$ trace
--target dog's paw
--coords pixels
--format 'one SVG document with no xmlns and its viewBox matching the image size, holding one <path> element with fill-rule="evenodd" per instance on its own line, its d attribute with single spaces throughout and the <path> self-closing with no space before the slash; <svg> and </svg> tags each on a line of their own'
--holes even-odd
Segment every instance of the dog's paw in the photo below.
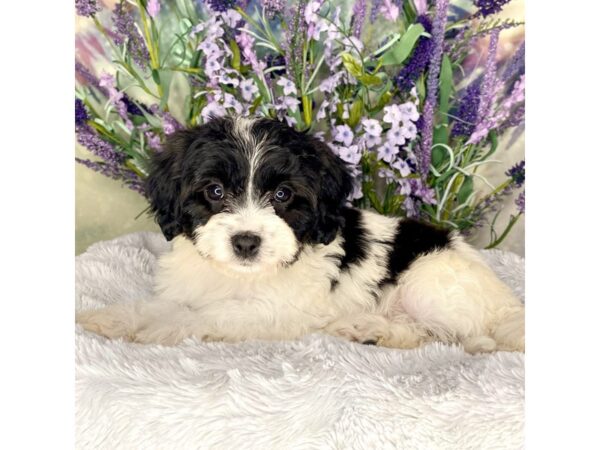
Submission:
<svg viewBox="0 0 600 450">
<path fill-rule="evenodd" d="M 76 314 L 76 322 L 86 330 L 111 339 L 117 339 L 122 338 L 129 341 L 133 340 L 134 334 L 129 312 L 126 308 L 114 305 L 110 307 L 93 310 L 84 311 Z"/>
<path fill-rule="evenodd" d="M 151 324 L 136 330 L 131 340 L 134 342 L 142 344 L 157 344 L 167 346 L 174 346 L 180 343 L 184 339 L 189 336 L 182 328 L 171 328 L 164 326 L 160 326 L 160 324 Z"/>
<path fill-rule="evenodd" d="M 389 322 L 383 316 L 369 315 L 362 315 L 341 319 L 334 322 L 325 327 L 324 331 L 328 334 L 346 339 L 351 341 L 369 345 L 380 345 L 389 339 L 390 335 L 390 331 Z"/>
</svg>

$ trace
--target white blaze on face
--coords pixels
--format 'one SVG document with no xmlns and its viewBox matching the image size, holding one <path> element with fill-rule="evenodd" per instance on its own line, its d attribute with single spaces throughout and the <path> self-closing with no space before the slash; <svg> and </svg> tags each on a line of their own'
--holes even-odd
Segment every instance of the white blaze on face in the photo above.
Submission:
<svg viewBox="0 0 600 450">
<path fill-rule="evenodd" d="M 195 230 L 195 244 L 200 253 L 226 268 L 241 272 L 254 273 L 273 270 L 282 265 L 293 261 L 300 247 L 293 231 L 285 221 L 276 214 L 268 199 L 261 199 L 255 189 L 255 176 L 267 143 L 263 140 L 259 141 L 251 134 L 253 119 L 236 119 L 233 131 L 241 147 L 245 150 L 249 165 L 249 171 L 244 192 L 241 197 L 233 200 L 226 210 L 211 217 L 207 223 Z M 257 255 L 251 259 L 243 259 L 235 254 L 232 242 L 234 236 L 247 233 L 256 235 L 261 239 Z"/>
</svg>

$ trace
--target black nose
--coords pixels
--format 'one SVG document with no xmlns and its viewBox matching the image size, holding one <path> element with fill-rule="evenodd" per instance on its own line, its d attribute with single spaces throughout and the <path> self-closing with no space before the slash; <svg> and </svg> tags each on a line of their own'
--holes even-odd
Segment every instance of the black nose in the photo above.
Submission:
<svg viewBox="0 0 600 450">
<path fill-rule="evenodd" d="M 231 238 L 233 248 L 236 255 L 242 258 L 246 259 L 250 259 L 255 257 L 258 253 L 259 248 L 261 243 L 261 239 L 258 235 L 248 232 L 237 234 Z"/>
</svg>

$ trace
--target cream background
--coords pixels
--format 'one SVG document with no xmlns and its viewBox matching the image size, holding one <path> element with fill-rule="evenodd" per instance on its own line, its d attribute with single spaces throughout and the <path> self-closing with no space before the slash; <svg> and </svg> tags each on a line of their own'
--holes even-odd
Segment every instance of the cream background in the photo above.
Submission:
<svg viewBox="0 0 600 450">
<path fill-rule="evenodd" d="M 128 233 L 139 231 L 160 231 L 158 227 L 146 213 L 137 218 L 147 206 L 145 199 L 137 193 L 121 186 L 120 182 L 105 177 L 87 168 L 75 163 L 76 201 L 76 253 L 80 254 L 90 245 L 97 241 L 110 239 Z M 503 173 L 514 164 L 524 158 L 524 132 L 513 145 L 507 148 L 510 140 L 510 132 L 503 139 L 495 156 L 500 162 L 493 166 L 489 166 L 481 173 L 488 177 L 493 184 L 501 182 L 504 177 Z M 524 221 L 522 217 L 507 238 L 499 247 L 523 255 L 524 251 Z M 524 20 L 524 0 L 513 0 L 505 9 L 501 16 Z M 508 199 L 498 221 L 500 231 L 510 214 L 515 212 L 514 197 Z M 485 228 L 473 237 L 472 242 L 479 247 L 485 246 L 489 241 L 489 232 Z M 503 33 L 503 39 L 507 34 L 509 39 L 503 42 L 501 51 L 512 51 L 510 37 L 511 29 Z M 75 153 L 77 157 L 90 158 L 90 153 L 76 145 Z M 76 31 L 90 26 L 88 20 L 77 18 Z"/>
</svg>

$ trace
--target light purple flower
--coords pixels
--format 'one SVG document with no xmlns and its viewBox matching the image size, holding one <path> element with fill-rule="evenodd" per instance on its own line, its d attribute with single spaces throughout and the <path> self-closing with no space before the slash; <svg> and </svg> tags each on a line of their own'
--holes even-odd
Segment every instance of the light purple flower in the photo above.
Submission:
<svg viewBox="0 0 600 450">
<path fill-rule="evenodd" d="M 319 109 L 316 116 L 316 120 L 321 120 L 325 118 L 326 116 L 327 109 L 330 104 L 327 100 L 323 100 Z"/>
<path fill-rule="evenodd" d="M 169 113 L 164 112 L 162 115 L 163 130 L 166 135 L 169 135 L 180 129 L 184 127 Z"/>
<path fill-rule="evenodd" d="M 389 123 L 393 125 L 398 125 L 402 120 L 403 116 L 402 112 L 399 107 L 399 105 L 393 104 L 383 108 L 384 113 L 383 120 L 384 122 Z"/>
<path fill-rule="evenodd" d="M 381 144 L 382 140 L 381 136 L 375 136 L 368 134 L 363 135 L 363 140 L 367 148 L 369 148 L 369 149 Z"/>
<path fill-rule="evenodd" d="M 338 72 L 333 75 L 325 79 L 320 83 L 319 90 L 324 93 L 332 93 L 338 85 L 342 74 L 341 72 Z"/>
<path fill-rule="evenodd" d="M 515 201 L 516 206 L 517 204 L 517 209 L 520 214 L 521 212 L 521 214 L 525 212 L 525 190 L 518 195 L 518 196 Z"/>
<path fill-rule="evenodd" d="M 157 17 L 160 11 L 161 7 L 160 2 L 157 0 L 148 0 L 147 7 L 148 14 L 153 18 Z"/>
<path fill-rule="evenodd" d="M 221 17 L 224 23 L 230 27 L 234 29 L 241 20 L 242 20 L 242 16 L 236 10 L 232 9 L 228 9 L 226 12 L 221 15 Z"/>
<path fill-rule="evenodd" d="M 347 147 L 351 145 L 354 135 L 351 129 L 348 125 L 341 125 L 335 127 L 334 134 L 334 140 L 342 143 Z"/>
<path fill-rule="evenodd" d="M 286 119 L 287 124 L 289 127 L 293 127 L 297 124 L 297 120 L 293 117 L 289 116 L 285 116 L 285 121 Z"/>
<path fill-rule="evenodd" d="M 361 153 L 359 148 L 356 144 L 351 146 L 341 147 L 338 149 L 339 153 L 339 157 L 343 160 L 347 162 L 355 165 L 359 163 L 361 159 Z"/>
<path fill-rule="evenodd" d="M 387 141 L 392 145 L 397 146 L 401 146 L 405 144 L 406 140 L 404 133 L 402 128 L 395 124 L 387 131 L 386 136 Z"/>
<path fill-rule="evenodd" d="M 410 121 L 414 122 L 418 120 L 420 116 L 417 109 L 415 104 L 412 102 L 406 102 L 398 106 L 402 117 L 402 123 L 406 123 Z"/>
<path fill-rule="evenodd" d="M 223 106 L 226 108 L 233 108 L 237 114 L 241 114 L 243 112 L 243 108 L 241 104 L 232 94 L 226 92 L 224 93 L 223 94 Z"/>
<path fill-rule="evenodd" d="M 298 110 L 298 106 L 300 102 L 297 98 L 293 97 L 286 96 L 282 98 L 282 104 L 287 108 L 285 109 L 289 109 L 293 112 L 297 111 Z"/>
<path fill-rule="evenodd" d="M 408 176 L 411 172 L 410 166 L 403 159 L 399 158 L 397 160 L 393 162 L 390 166 L 394 168 L 399 171 L 402 177 L 404 177 Z"/>
<path fill-rule="evenodd" d="M 283 87 L 284 95 L 288 96 L 291 95 L 297 95 L 297 90 L 295 85 L 292 81 L 287 78 L 283 77 L 280 77 L 276 84 Z"/>
<path fill-rule="evenodd" d="M 363 128 L 365 132 L 366 133 L 374 137 L 380 136 L 382 131 L 382 127 L 376 119 L 363 119 L 362 122 Z"/>
<path fill-rule="evenodd" d="M 215 76 L 216 72 L 218 72 L 221 68 L 221 64 L 216 60 L 218 59 L 208 58 L 205 64 L 205 71 L 208 76 L 211 77 Z"/>
<path fill-rule="evenodd" d="M 382 160 L 388 163 L 390 163 L 394 158 L 399 151 L 398 147 L 394 145 L 387 140 L 383 145 L 378 148 L 377 153 L 377 159 Z"/>
<path fill-rule="evenodd" d="M 253 79 L 247 79 L 240 82 L 239 86 L 242 96 L 245 101 L 250 102 L 254 99 L 254 95 L 258 92 L 258 88 L 255 83 Z"/>
<path fill-rule="evenodd" d="M 427 12 L 427 0 L 413 0 L 414 5 L 417 13 L 417 15 L 421 15 Z"/>
<path fill-rule="evenodd" d="M 401 129 L 403 134 L 406 139 L 410 140 L 414 139 L 417 135 L 417 128 L 415 124 L 411 122 L 404 123 Z"/>
<path fill-rule="evenodd" d="M 397 5 L 393 4 L 391 0 L 383 0 L 383 4 L 381 7 L 381 11 L 386 19 L 389 21 L 396 21 L 399 15 L 399 9 Z"/>
<path fill-rule="evenodd" d="M 221 117 L 226 115 L 226 111 L 222 104 L 217 102 L 213 101 L 207 104 L 201 111 L 201 115 L 204 121 L 207 121 L 211 117 Z"/>
</svg>

